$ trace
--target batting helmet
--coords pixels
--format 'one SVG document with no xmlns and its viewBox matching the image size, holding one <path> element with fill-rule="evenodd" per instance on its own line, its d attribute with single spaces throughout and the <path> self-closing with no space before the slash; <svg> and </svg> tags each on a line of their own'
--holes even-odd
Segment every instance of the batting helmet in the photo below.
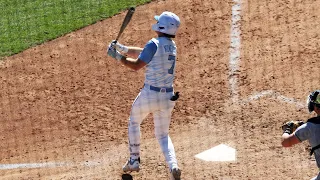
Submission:
<svg viewBox="0 0 320 180">
<path fill-rule="evenodd" d="M 173 36 L 175 36 L 176 33 L 180 25 L 180 21 L 179 17 L 175 14 L 171 12 L 165 11 L 160 16 L 156 16 L 154 17 L 157 22 L 157 23 L 152 26 L 152 30 L 156 31 Z"/>
<path fill-rule="evenodd" d="M 309 112 L 312 113 L 310 112 L 314 111 L 314 106 L 318 106 L 316 107 L 320 108 L 320 90 L 316 90 L 316 91 L 311 92 L 308 97 L 307 101 L 308 107 Z"/>
</svg>

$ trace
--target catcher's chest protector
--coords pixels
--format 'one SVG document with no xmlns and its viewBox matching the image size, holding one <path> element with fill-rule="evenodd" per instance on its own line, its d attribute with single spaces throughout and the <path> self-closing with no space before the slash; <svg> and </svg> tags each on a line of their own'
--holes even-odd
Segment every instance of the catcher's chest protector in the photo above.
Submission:
<svg viewBox="0 0 320 180">
<path fill-rule="evenodd" d="M 316 117 L 310 118 L 307 122 L 313 123 L 316 124 L 320 124 L 320 116 L 318 116 Z M 320 148 L 320 144 L 318 145 L 314 147 L 313 146 L 310 152 L 310 156 L 312 156 L 312 154 L 313 154 L 315 150 Z"/>
</svg>

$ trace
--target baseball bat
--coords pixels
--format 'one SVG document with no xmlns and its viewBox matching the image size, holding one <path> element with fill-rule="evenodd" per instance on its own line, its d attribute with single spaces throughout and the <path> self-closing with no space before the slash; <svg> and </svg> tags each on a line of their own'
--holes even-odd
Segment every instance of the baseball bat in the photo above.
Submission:
<svg viewBox="0 0 320 180">
<path fill-rule="evenodd" d="M 128 10 L 128 11 L 124 19 L 119 32 L 117 38 L 115 40 L 116 43 L 119 39 L 124 30 L 129 23 L 131 19 L 133 14 L 134 14 L 135 10 L 135 8 L 134 7 L 130 7 Z"/>
</svg>

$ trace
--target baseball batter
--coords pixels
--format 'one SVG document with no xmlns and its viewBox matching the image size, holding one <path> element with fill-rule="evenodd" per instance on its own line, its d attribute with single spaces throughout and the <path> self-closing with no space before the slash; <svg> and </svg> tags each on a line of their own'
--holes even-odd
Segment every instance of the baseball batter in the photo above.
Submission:
<svg viewBox="0 0 320 180">
<path fill-rule="evenodd" d="M 310 113 L 314 111 L 317 115 L 316 117 L 308 119 L 308 121 L 300 126 L 293 132 L 291 131 L 294 125 L 291 121 L 285 130 L 282 136 L 282 146 L 285 147 L 290 147 L 294 145 L 303 141 L 308 140 L 311 147 L 312 147 L 310 155 L 314 154 L 317 164 L 318 168 L 320 168 L 320 90 L 317 90 L 313 92 L 308 96 L 308 109 Z M 320 172 L 316 177 L 312 178 L 312 180 L 320 180 Z"/>
<path fill-rule="evenodd" d="M 174 38 L 180 25 L 180 20 L 178 16 L 171 12 L 165 11 L 159 16 L 154 16 L 157 23 L 152 26 L 152 29 L 157 33 L 158 37 L 154 38 L 147 42 L 144 48 L 134 47 L 128 47 L 114 41 L 110 45 L 108 49 L 108 55 L 119 61 L 126 66 L 134 70 L 138 70 L 146 66 L 144 86 L 134 101 L 132 105 L 129 121 L 128 133 L 129 139 L 130 158 L 123 167 L 124 172 L 140 170 L 140 125 L 147 115 L 151 113 L 153 114 L 155 130 L 155 135 L 159 143 L 167 163 L 169 167 L 171 179 L 176 180 L 180 180 L 181 174 L 177 161 L 173 144 L 169 136 L 169 127 L 171 119 L 171 114 L 175 105 L 175 101 L 178 97 L 179 93 L 174 93 L 173 82 L 175 75 L 175 70 L 177 51 L 176 43 L 171 39 Z M 120 53 L 123 53 L 136 59 L 129 58 Z"/>
</svg>

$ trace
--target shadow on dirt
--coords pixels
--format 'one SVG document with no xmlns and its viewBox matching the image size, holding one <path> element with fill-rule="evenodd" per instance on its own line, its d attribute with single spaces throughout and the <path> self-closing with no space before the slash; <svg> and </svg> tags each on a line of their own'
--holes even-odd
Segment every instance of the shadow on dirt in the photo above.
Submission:
<svg viewBox="0 0 320 180">
<path fill-rule="evenodd" d="M 133 177 L 129 174 L 123 174 L 122 176 L 122 180 L 133 180 Z"/>
</svg>

